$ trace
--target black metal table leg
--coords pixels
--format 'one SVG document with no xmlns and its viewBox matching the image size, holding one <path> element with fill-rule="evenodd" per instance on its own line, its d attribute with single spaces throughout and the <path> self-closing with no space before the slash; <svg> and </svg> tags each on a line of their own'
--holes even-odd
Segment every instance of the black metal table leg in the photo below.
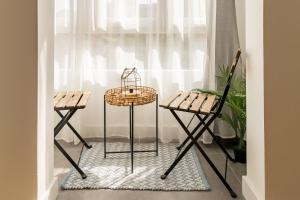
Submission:
<svg viewBox="0 0 300 200">
<path fill-rule="evenodd" d="M 68 127 L 70 128 L 77 137 L 84 145 L 85 147 L 89 149 L 92 148 L 92 145 L 87 144 L 87 143 L 80 135 L 72 125 L 68 122 L 67 123 Z M 63 119 L 64 116 L 63 115 L 60 111 L 57 110 L 56 112 L 57 112 L 59 116 Z"/>
<path fill-rule="evenodd" d="M 156 94 L 156 156 L 158 156 L 158 94 Z"/>
<path fill-rule="evenodd" d="M 131 134 L 130 139 L 131 155 L 131 171 L 133 174 L 133 170 L 134 156 L 134 145 L 133 147 L 134 143 L 134 107 L 133 102 L 130 107 L 131 107 L 130 125 L 130 132 Z"/>
<path fill-rule="evenodd" d="M 129 109 L 129 141 L 130 149 L 129 147 L 130 151 L 129 149 L 130 156 L 130 160 L 131 158 L 130 162 L 132 163 L 132 107 L 130 104 Z M 131 168 L 131 173 L 132 171 L 132 166 Z"/>
<path fill-rule="evenodd" d="M 106 125 L 106 105 L 105 94 L 104 97 L 104 157 L 105 159 L 107 154 L 124 153 L 130 153 L 131 161 L 131 171 L 133 174 L 134 166 L 134 153 L 140 153 L 151 152 L 155 152 L 157 157 L 158 155 L 158 109 L 158 96 L 156 93 L 156 131 L 155 149 L 143 150 L 134 150 L 134 105 L 132 102 L 129 106 L 129 137 L 130 149 L 126 151 L 107 151 L 107 147 Z"/>
<path fill-rule="evenodd" d="M 106 99 L 105 101 L 106 96 L 104 94 L 104 103 L 103 101 L 104 109 L 104 139 L 103 137 L 104 141 L 104 158 L 106 158 Z"/>
</svg>

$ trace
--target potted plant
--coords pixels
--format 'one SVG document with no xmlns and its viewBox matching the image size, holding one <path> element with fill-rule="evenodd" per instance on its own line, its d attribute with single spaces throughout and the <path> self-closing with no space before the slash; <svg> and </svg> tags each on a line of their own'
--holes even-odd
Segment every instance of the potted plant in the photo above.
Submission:
<svg viewBox="0 0 300 200">
<path fill-rule="evenodd" d="M 235 158 L 237 162 L 246 163 L 246 143 L 245 139 L 246 127 L 246 85 L 245 76 L 243 72 L 242 75 L 233 77 L 231 87 L 228 94 L 226 99 L 225 104 L 229 109 L 224 109 L 221 114 L 221 119 L 231 126 L 235 133 L 236 137 L 238 140 L 238 144 L 233 147 L 234 155 L 235 153 Z M 225 85 L 231 69 L 231 66 L 221 66 L 219 72 L 219 73 L 216 77 L 219 84 L 222 89 Z M 197 91 L 203 92 L 220 96 L 222 95 L 223 91 L 214 91 L 210 90 L 194 89 Z"/>
</svg>

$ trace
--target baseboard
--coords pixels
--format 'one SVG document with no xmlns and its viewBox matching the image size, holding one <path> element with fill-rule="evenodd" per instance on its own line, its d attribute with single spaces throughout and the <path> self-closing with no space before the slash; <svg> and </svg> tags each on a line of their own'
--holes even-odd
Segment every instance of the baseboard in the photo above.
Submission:
<svg viewBox="0 0 300 200">
<path fill-rule="evenodd" d="M 58 191 L 58 181 L 57 177 L 54 177 L 49 187 L 42 196 L 41 199 L 38 200 L 55 200 L 57 199 Z"/>
<path fill-rule="evenodd" d="M 256 193 L 252 183 L 251 183 L 247 177 L 248 176 L 243 176 L 242 179 L 242 190 L 243 196 L 244 196 L 246 200 L 262 200 L 264 199 L 259 199 L 257 194 Z"/>
</svg>

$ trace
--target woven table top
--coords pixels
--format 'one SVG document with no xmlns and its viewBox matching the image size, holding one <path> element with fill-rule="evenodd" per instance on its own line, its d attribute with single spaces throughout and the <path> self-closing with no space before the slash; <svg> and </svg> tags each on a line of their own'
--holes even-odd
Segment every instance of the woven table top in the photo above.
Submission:
<svg viewBox="0 0 300 200">
<path fill-rule="evenodd" d="M 142 86 L 138 86 L 137 89 L 139 92 L 139 94 L 130 96 L 131 95 L 124 95 L 124 93 L 122 93 L 122 89 L 121 87 L 115 88 L 110 89 L 105 92 L 105 100 L 108 104 L 118 106 L 129 106 L 133 104 L 134 106 L 147 104 L 155 101 L 156 99 L 156 90 L 150 87 Z M 123 90 L 124 92 L 124 87 Z"/>
</svg>

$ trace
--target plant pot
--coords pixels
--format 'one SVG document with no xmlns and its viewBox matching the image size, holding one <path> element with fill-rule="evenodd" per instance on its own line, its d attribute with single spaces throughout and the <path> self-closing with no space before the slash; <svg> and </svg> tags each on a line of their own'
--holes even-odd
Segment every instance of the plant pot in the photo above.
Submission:
<svg viewBox="0 0 300 200">
<path fill-rule="evenodd" d="M 221 138 L 220 136 L 216 136 L 217 139 L 223 146 L 228 148 L 232 148 L 238 145 L 239 141 L 239 138 L 238 137 L 232 138 Z"/>
<path fill-rule="evenodd" d="M 246 150 L 244 149 L 233 149 L 235 158 L 237 162 L 244 163 L 246 163 Z"/>
</svg>

